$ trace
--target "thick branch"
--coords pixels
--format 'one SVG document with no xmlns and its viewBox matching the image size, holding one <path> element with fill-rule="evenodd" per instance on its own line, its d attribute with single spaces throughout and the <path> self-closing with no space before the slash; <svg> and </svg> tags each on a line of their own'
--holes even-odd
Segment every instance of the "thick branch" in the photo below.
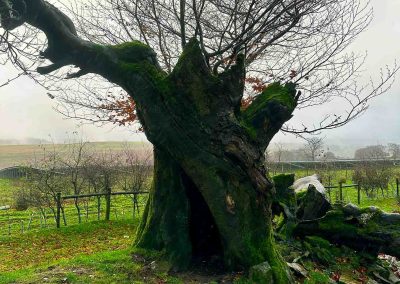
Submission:
<svg viewBox="0 0 400 284">
<path fill-rule="evenodd" d="M 289 83 L 283 86 L 278 83 L 273 83 L 266 88 L 254 101 L 249 107 L 242 112 L 243 121 L 252 136 L 262 145 L 267 145 L 272 138 L 280 129 L 284 123 L 290 119 L 297 104 L 298 95 L 296 95 L 295 85 L 293 83 Z"/>
<path fill-rule="evenodd" d="M 101 75 L 112 82 L 122 86 L 125 78 L 121 78 L 121 73 L 125 73 L 131 76 L 134 72 L 137 76 L 144 77 L 158 76 L 153 72 L 143 72 L 144 68 L 135 68 L 129 64 L 149 65 L 152 68 L 161 72 L 157 62 L 155 53 L 151 48 L 137 41 L 129 43 L 113 46 L 102 46 L 83 40 L 78 36 L 74 25 L 68 17 L 54 6 L 42 0 L 34 0 L 28 1 L 16 0 L 10 1 L 4 0 L 0 2 L 0 13 L 2 21 L 2 27 L 7 30 L 10 30 L 25 23 L 37 28 L 44 32 L 48 40 L 48 46 L 41 56 L 52 61 L 54 64 L 44 67 L 39 67 L 38 72 L 42 74 L 46 74 L 54 71 L 67 65 L 75 65 L 82 70 L 71 77 L 80 76 L 87 73 L 95 73 Z M 13 11 L 17 8 L 19 8 L 17 13 Z"/>
</svg>

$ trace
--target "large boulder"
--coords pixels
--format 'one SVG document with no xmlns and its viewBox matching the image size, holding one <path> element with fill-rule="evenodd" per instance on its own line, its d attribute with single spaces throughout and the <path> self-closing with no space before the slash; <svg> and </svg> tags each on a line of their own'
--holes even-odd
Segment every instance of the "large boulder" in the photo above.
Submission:
<svg viewBox="0 0 400 284">
<path fill-rule="evenodd" d="M 297 199 L 298 207 L 296 213 L 297 218 L 301 220 L 312 220 L 317 219 L 322 217 L 332 208 L 330 203 L 325 194 L 316 188 L 313 184 L 309 184 L 307 191 L 304 193 L 298 194 L 298 201 Z"/>
<path fill-rule="evenodd" d="M 293 183 L 292 187 L 296 193 L 307 189 L 310 184 L 311 184 L 322 194 L 326 194 L 326 193 L 325 189 L 320 180 L 319 176 L 317 174 L 313 174 L 315 175 L 308 176 L 298 179 Z"/>
</svg>

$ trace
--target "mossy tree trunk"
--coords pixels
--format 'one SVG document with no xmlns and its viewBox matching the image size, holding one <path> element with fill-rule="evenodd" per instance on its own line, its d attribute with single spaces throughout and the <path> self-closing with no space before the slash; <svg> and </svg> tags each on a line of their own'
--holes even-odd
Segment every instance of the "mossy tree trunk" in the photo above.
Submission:
<svg viewBox="0 0 400 284">
<path fill-rule="evenodd" d="M 228 70 L 217 75 L 211 73 L 197 41 L 193 39 L 187 45 L 172 73 L 166 75 L 158 65 L 155 53 L 151 48 L 139 42 L 134 42 L 113 46 L 103 46 L 84 41 L 79 38 L 71 21 L 53 6 L 41 0 L 26 1 L 26 9 L 21 9 L 19 19 L 13 19 L 2 9 L 2 26 L 11 29 L 25 22 L 42 30 L 48 38 L 49 46 L 42 55 L 52 61 L 52 65 L 37 70 L 42 73 L 48 73 L 68 64 L 73 64 L 82 69 L 69 77 L 78 77 L 90 72 L 99 74 L 125 89 L 136 102 L 138 115 L 148 139 L 155 146 L 155 174 L 153 186 L 138 233 L 136 245 L 145 248 L 163 250 L 177 269 L 185 268 L 193 257 L 219 255 L 228 269 L 246 269 L 265 260 L 272 266 L 276 283 L 290 283 L 290 277 L 283 262 L 274 247 L 271 224 L 271 205 L 274 189 L 264 167 L 264 151 L 274 135 L 289 118 L 296 105 L 296 92 L 293 85 L 271 84 L 246 110 L 240 109 L 244 91 L 245 69 L 242 55 L 237 57 L 236 64 Z"/>
</svg>

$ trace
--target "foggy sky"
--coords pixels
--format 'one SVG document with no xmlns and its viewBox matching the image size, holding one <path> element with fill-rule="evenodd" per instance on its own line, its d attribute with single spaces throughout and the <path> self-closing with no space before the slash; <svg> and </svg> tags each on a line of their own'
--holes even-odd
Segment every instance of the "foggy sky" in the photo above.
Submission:
<svg viewBox="0 0 400 284">
<path fill-rule="evenodd" d="M 83 137 L 91 141 L 113 141 L 144 140 L 143 135 L 138 135 L 122 128 L 104 127 L 100 128 L 92 125 L 85 125 L 77 128 L 78 121 L 67 119 L 53 109 L 56 102 L 48 98 L 45 90 L 28 78 L 20 78 L 7 86 L 0 88 L 0 139 L 23 139 L 29 137 L 40 138 L 48 140 L 50 136 L 55 142 L 64 142 L 75 131 L 80 132 Z M 400 73 L 392 88 L 388 93 L 371 101 L 370 109 L 361 117 L 347 125 L 338 129 L 326 131 L 321 134 L 326 137 L 327 142 L 333 144 L 354 144 L 363 145 L 392 142 L 400 143 Z M 397 58 L 400 65 L 400 19 L 398 15 L 400 8 L 400 0 L 373 0 L 374 18 L 367 31 L 362 34 L 352 46 L 352 50 L 363 53 L 368 50 L 368 56 L 363 79 L 368 80 L 370 76 L 374 76 L 379 72 L 379 68 L 392 65 Z M 315 108 L 294 117 L 293 120 L 310 122 L 315 117 L 319 117 L 328 109 L 340 108 L 339 104 L 332 103 L 322 108 Z M 10 65 L 6 67 L 0 67 L 0 84 L 16 73 Z M 278 134 L 274 141 L 291 142 L 296 142 L 296 137 L 289 135 Z"/>
</svg>

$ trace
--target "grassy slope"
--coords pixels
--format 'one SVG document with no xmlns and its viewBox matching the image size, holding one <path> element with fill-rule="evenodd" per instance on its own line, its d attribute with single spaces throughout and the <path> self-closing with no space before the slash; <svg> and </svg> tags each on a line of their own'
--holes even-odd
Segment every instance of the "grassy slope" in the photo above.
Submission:
<svg viewBox="0 0 400 284">
<path fill-rule="evenodd" d="M 24 164 L 40 156 L 43 152 L 43 148 L 47 148 L 49 150 L 53 150 L 53 148 L 58 151 L 63 149 L 66 146 L 63 144 L 58 144 L 54 145 L 48 144 L 42 145 L 0 145 L 0 169 L 6 167 L 17 165 Z M 124 142 L 91 142 L 90 145 L 93 146 L 96 151 L 103 151 L 107 150 L 116 151 L 122 150 L 125 144 Z M 152 147 L 149 143 L 135 142 L 129 142 L 128 145 L 148 148 Z"/>
</svg>

